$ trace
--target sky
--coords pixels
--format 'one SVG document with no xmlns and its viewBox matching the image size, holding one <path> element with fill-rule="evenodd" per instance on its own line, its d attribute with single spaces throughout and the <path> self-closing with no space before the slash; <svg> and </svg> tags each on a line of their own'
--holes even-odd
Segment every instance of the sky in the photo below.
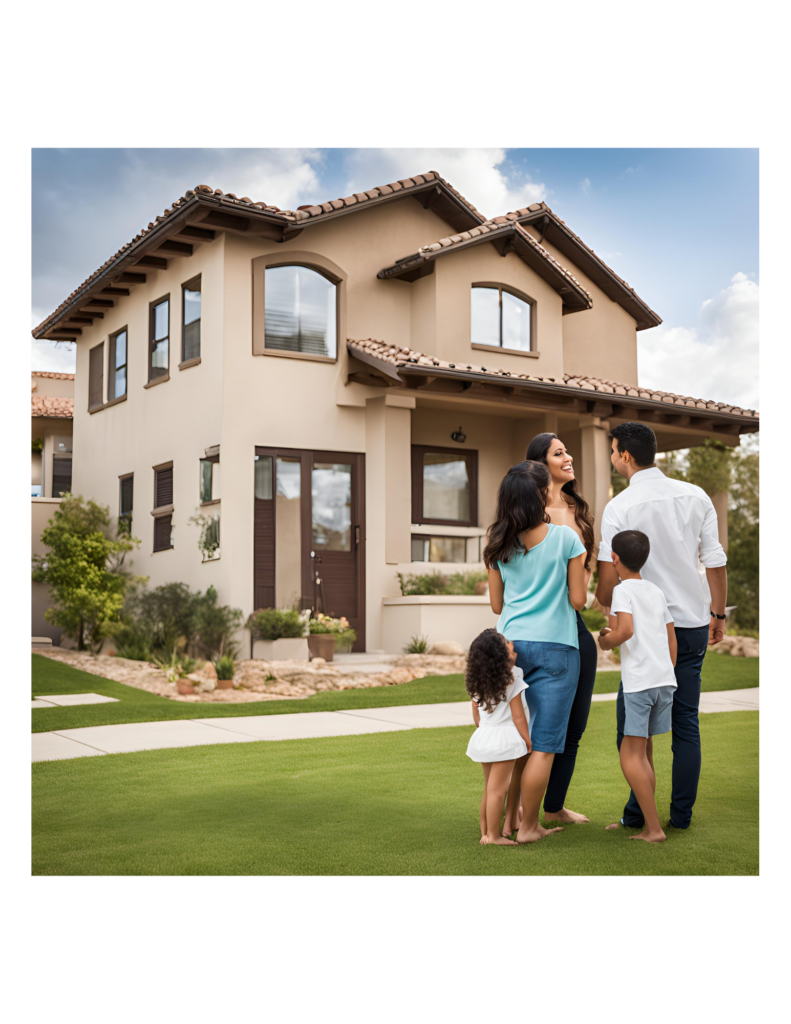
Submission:
<svg viewBox="0 0 791 1024">
<path fill-rule="evenodd" d="M 324 201 L 429 170 L 436 170 L 488 218 L 543 200 L 664 319 L 660 327 L 638 333 L 638 373 L 640 385 L 758 408 L 758 149 L 388 149 L 35 149 L 32 161 L 33 207 L 32 325 L 36 326 L 101 264 L 188 189 L 203 184 L 285 208 Z M 74 367 L 74 345 L 32 340 L 32 369 L 72 372 Z"/>
</svg>

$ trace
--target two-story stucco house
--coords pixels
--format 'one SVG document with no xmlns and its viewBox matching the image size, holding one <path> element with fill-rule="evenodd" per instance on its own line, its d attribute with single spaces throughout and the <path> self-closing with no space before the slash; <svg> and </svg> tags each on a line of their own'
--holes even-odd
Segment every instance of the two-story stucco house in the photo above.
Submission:
<svg viewBox="0 0 791 1024">
<path fill-rule="evenodd" d="M 537 431 L 556 430 L 573 453 L 582 489 L 599 521 L 610 487 L 608 426 L 626 419 L 642 419 L 655 427 L 662 450 L 691 447 L 713 437 L 735 446 L 741 433 L 758 430 L 757 413 L 715 402 L 644 390 L 638 386 L 636 332 L 660 324 L 658 315 L 542 202 L 488 221 L 438 174 L 430 172 L 338 200 L 290 211 L 202 186 L 188 192 L 104 264 L 33 332 L 36 337 L 77 340 L 74 441 L 79 454 L 72 490 L 97 499 L 131 521 L 133 534 L 143 541 L 133 564 L 155 585 L 177 580 L 202 589 L 213 583 L 223 601 L 244 610 L 298 603 L 348 617 L 358 631 L 358 650 L 395 650 L 408 624 L 399 592 L 397 571 L 480 567 L 480 540 L 493 515 L 498 482 Z M 199 551 L 200 527 L 188 521 L 199 511 L 211 520 Z"/>
</svg>

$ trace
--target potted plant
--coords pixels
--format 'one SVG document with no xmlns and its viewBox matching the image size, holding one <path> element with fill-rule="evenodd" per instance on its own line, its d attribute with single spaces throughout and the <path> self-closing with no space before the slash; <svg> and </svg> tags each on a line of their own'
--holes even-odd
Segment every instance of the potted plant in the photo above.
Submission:
<svg viewBox="0 0 791 1024">
<path fill-rule="evenodd" d="M 166 675 L 168 682 L 176 684 L 177 692 L 181 695 L 190 695 L 195 693 L 193 682 L 185 677 L 194 667 L 194 660 L 190 658 L 181 659 L 177 648 L 175 646 L 168 659 L 154 655 L 154 662 Z M 186 666 L 183 661 L 187 662 Z"/>
<path fill-rule="evenodd" d="M 300 612 L 295 609 L 278 609 L 270 608 L 258 610 L 249 617 L 246 624 L 251 633 L 253 644 L 253 658 L 267 660 L 308 660 L 307 619 L 310 615 L 310 611 Z"/>
<path fill-rule="evenodd" d="M 357 639 L 356 631 L 351 627 L 348 621 L 345 617 L 341 616 L 338 620 L 338 626 L 335 631 L 336 635 L 335 653 L 350 653 L 354 644 Z"/>
<path fill-rule="evenodd" d="M 218 658 L 214 663 L 217 675 L 217 688 L 224 689 L 229 689 L 233 687 L 233 680 L 235 665 L 234 659 L 231 655 L 225 654 Z"/>
</svg>

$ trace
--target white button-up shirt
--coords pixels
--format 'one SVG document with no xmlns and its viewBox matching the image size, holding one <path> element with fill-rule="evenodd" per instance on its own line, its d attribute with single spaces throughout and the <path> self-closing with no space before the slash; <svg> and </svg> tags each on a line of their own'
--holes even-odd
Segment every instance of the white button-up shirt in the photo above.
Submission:
<svg viewBox="0 0 791 1024">
<path fill-rule="evenodd" d="M 710 592 L 704 569 L 727 565 L 727 556 L 719 541 L 717 515 L 710 498 L 700 487 L 668 477 L 657 467 L 637 471 L 631 478 L 629 486 L 608 503 L 603 514 L 598 560 L 612 562 L 611 542 L 614 535 L 623 530 L 640 530 L 649 537 L 651 554 L 640 572 L 642 577 L 658 586 L 664 594 L 675 625 L 686 629 L 710 625 Z"/>
</svg>

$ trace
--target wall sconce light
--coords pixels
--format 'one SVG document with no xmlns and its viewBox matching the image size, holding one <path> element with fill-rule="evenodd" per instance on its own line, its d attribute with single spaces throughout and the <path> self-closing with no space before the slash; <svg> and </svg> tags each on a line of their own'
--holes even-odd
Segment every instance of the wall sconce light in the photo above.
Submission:
<svg viewBox="0 0 791 1024">
<path fill-rule="evenodd" d="M 463 433 L 461 425 L 459 429 L 451 434 L 451 439 L 458 443 L 463 444 L 466 440 L 466 434 Z"/>
</svg>

